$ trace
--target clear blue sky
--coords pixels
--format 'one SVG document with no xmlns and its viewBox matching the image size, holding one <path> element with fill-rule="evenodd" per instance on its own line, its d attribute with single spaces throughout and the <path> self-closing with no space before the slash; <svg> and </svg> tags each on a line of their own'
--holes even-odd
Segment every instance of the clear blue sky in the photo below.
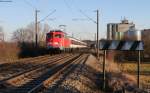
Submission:
<svg viewBox="0 0 150 93">
<path fill-rule="evenodd" d="M 55 9 L 56 9 L 56 12 L 47 19 L 54 18 L 56 19 L 53 21 L 51 21 L 46 20 L 42 23 L 47 23 L 53 28 L 57 28 L 59 24 L 60 25 L 62 24 L 67 25 L 66 29 L 69 34 L 73 33 L 75 37 L 83 39 L 92 38 L 94 38 L 94 34 L 96 31 L 96 24 L 89 20 L 84 20 L 80 21 L 78 20 L 74 21 L 71 19 L 78 18 L 86 19 L 87 18 L 78 11 L 81 10 L 87 15 L 95 20 L 96 20 L 96 12 L 93 11 L 99 8 L 100 12 L 100 37 L 105 37 L 106 31 L 106 24 L 116 22 L 114 23 L 120 22 L 121 18 L 125 17 L 136 24 L 137 29 L 139 29 L 150 28 L 150 11 L 149 13 L 150 5 L 150 0 L 11 0 L 14 2 L 10 3 L 4 3 L 0 2 L 0 26 L 3 26 L 4 30 L 7 35 L 7 38 L 11 36 L 13 31 L 17 29 L 17 28 L 24 27 L 34 21 L 34 10 L 36 10 L 27 3 L 25 1 L 29 2 L 33 6 L 40 10 L 38 18 L 39 20 L 43 18 Z"/>
</svg>

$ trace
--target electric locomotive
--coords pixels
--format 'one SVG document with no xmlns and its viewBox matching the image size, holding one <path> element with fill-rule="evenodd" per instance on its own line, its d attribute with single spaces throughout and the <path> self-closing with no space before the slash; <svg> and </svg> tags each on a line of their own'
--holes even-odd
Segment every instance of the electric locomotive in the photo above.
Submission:
<svg viewBox="0 0 150 93">
<path fill-rule="evenodd" d="M 84 41 L 83 43 L 82 41 L 69 36 L 66 36 L 68 35 L 64 32 L 60 30 L 51 30 L 50 32 L 46 34 L 46 44 L 48 49 L 51 50 L 59 50 L 72 49 L 79 48 L 83 48 L 87 47 L 87 45 Z"/>
</svg>

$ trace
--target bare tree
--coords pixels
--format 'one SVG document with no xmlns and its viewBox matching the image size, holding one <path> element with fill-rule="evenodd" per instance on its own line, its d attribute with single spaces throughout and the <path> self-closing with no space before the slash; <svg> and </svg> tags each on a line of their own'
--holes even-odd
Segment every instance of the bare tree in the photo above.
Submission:
<svg viewBox="0 0 150 93">
<path fill-rule="evenodd" d="M 13 33 L 13 38 L 12 39 L 17 42 L 25 42 L 25 36 L 26 38 L 25 30 L 22 28 L 18 29 Z"/>
<path fill-rule="evenodd" d="M 26 42 L 31 43 L 35 42 L 35 29 L 34 25 L 35 27 L 34 23 L 32 23 L 28 25 L 27 26 L 26 28 L 22 28 L 18 29 L 15 31 L 14 30 L 13 36 L 13 40 L 17 42 Z M 45 42 L 45 38 L 46 34 L 50 29 L 49 25 L 48 24 L 44 24 L 42 27 L 42 24 L 38 24 L 38 42 L 40 43 L 41 42 Z"/>
<path fill-rule="evenodd" d="M 27 40 L 25 41 L 29 42 L 32 42 L 32 44 L 35 40 L 35 27 L 34 23 L 32 23 L 28 25 L 27 26 L 25 29 L 26 33 L 27 31 L 27 37 L 26 35 Z"/>
<path fill-rule="evenodd" d="M 45 42 L 46 36 L 46 32 L 47 34 L 50 30 L 50 26 L 48 24 L 44 24 L 43 29 L 40 30 L 40 34 L 39 37 L 40 42 Z"/>
<path fill-rule="evenodd" d="M 3 42 L 4 40 L 4 34 L 3 29 L 4 28 L 0 27 L 0 42 Z"/>
</svg>

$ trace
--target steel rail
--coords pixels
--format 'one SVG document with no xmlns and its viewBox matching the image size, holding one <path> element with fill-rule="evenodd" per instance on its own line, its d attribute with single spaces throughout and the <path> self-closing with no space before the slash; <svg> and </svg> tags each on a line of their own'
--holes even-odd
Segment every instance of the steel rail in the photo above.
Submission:
<svg viewBox="0 0 150 93">
<path fill-rule="evenodd" d="M 48 64 L 52 61 L 56 61 L 62 59 L 60 58 L 64 58 L 62 57 L 57 58 L 58 56 L 46 62 L 42 62 L 45 64 L 40 65 L 42 64 L 38 65 L 37 65 L 29 69 L 17 74 L 7 78 L 0 81 L 0 85 L 1 85 L 5 82 L 13 78 L 17 77 L 21 75 L 29 72 L 37 69 L 40 67 L 42 67 Z M 50 61 L 50 62 L 49 63 L 49 61 Z"/>
<path fill-rule="evenodd" d="M 58 63 L 60 64 L 57 64 L 49 68 L 49 70 L 45 72 L 45 73 L 31 81 L 23 86 L 19 87 L 14 90 L 10 91 L 16 93 L 17 92 L 22 93 L 26 93 L 36 86 L 40 83 L 44 81 L 48 78 L 54 74 L 62 68 L 66 66 L 68 63 L 69 65 L 71 61 L 74 60 L 80 56 L 78 55 L 72 55 L 74 56 L 65 59 L 60 62 Z"/>
<path fill-rule="evenodd" d="M 26 93 L 36 93 L 40 91 L 40 93 L 43 89 L 44 90 L 54 82 L 55 80 L 64 76 L 66 76 L 66 73 L 71 72 L 69 71 L 73 71 L 71 70 L 77 66 L 77 64 L 78 64 L 84 61 L 82 60 L 85 59 L 86 56 L 84 55 L 80 55 L 80 56 L 65 66 L 63 67 L 51 77 L 50 77 L 46 80 L 42 82 L 31 90 Z M 57 81 L 55 82 L 59 82 L 59 80 Z M 65 80 L 63 79 L 62 79 L 61 80 Z"/>
</svg>

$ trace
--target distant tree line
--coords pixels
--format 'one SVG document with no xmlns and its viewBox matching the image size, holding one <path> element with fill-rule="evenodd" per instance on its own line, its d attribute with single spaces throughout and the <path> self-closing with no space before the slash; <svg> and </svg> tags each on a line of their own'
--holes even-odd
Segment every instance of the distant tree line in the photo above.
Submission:
<svg viewBox="0 0 150 93">
<path fill-rule="evenodd" d="M 12 41 L 17 43 L 20 50 L 18 54 L 19 59 L 21 56 L 21 58 L 24 57 L 31 57 L 40 55 L 47 54 L 46 45 L 46 33 L 50 31 L 50 26 L 47 24 L 38 24 L 38 47 L 35 46 L 35 25 L 36 24 L 32 23 L 23 28 L 20 28 L 18 29 L 13 32 Z"/>
<path fill-rule="evenodd" d="M 35 25 L 36 24 L 32 23 L 28 25 L 24 28 L 20 28 L 16 30 L 13 32 L 12 41 L 20 43 L 24 43 L 22 42 L 27 43 L 34 43 L 35 41 Z M 45 24 L 41 25 L 43 24 L 38 24 L 38 33 L 37 31 L 38 35 L 38 41 L 40 45 L 41 43 L 45 42 L 46 34 L 48 31 L 49 33 L 50 27 L 48 24 Z"/>
</svg>

